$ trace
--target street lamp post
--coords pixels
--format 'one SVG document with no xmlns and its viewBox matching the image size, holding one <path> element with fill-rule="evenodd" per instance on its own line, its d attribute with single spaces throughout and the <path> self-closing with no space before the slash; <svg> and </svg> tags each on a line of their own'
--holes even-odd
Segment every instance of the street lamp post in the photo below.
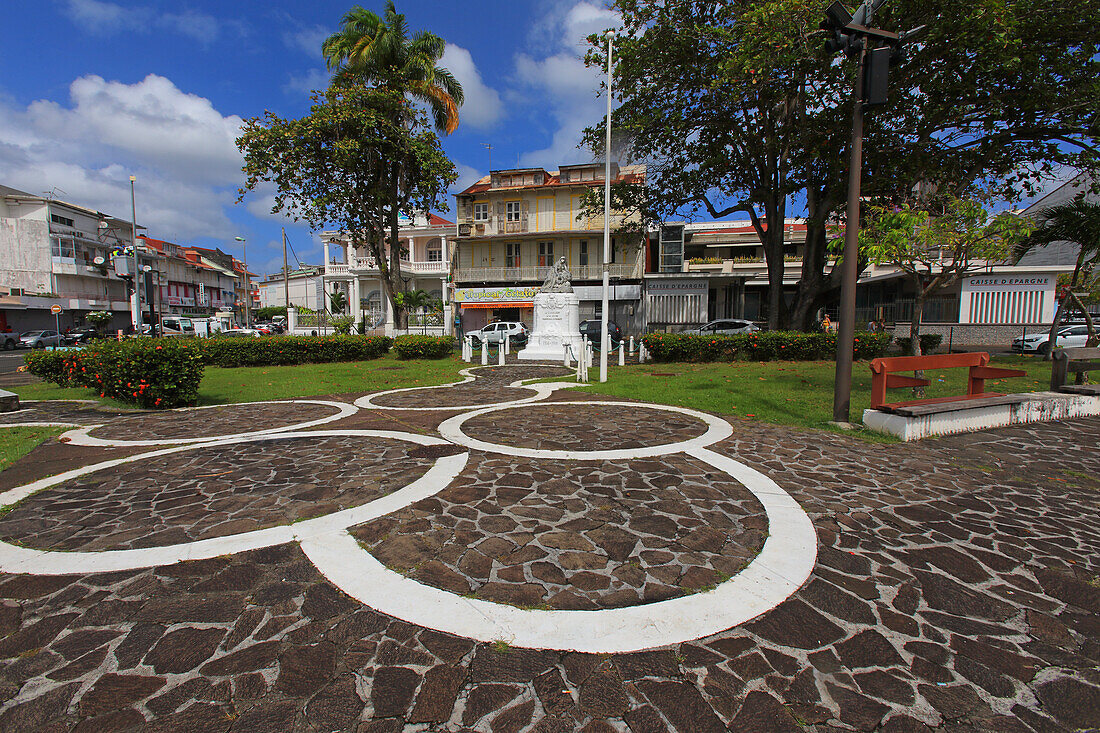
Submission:
<svg viewBox="0 0 1100 733">
<path fill-rule="evenodd" d="M 136 215 L 135 186 L 136 176 L 130 174 L 129 178 L 131 189 L 132 219 L 132 236 L 133 258 L 132 278 L 134 293 L 132 304 L 133 313 L 132 319 L 136 335 L 141 335 L 142 323 L 140 288 L 140 272 L 136 226 Z"/>
<path fill-rule="evenodd" d="M 609 313 L 610 223 L 611 135 L 611 103 L 612 79 L 611 74 L 614 31 L 608 31 L 607 36 L 607 90 L 604 203 L 604 236 L 600 354 L 600 382 L 607 382 L 609 340 L 608 327 Z"/>
<path fill-rule="evenodd" d="M 249 275 L 247 261 L 246 238 L 238 236 L 234 239 L 242 243 L 242 253 L 244 269 L 245 293 L 244 305 L 245 327 L 249 329 L 251 324 L 250 317 L 251 297 Z"/>
</svg>

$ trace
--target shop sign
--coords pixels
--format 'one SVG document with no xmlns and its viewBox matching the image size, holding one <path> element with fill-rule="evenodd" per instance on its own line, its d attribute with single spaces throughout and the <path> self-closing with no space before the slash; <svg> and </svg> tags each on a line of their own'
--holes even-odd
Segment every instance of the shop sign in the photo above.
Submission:
<svg viewBox="0 0 1100 733">
<path fill-rule="evenodd" d="M 1043 290 L 1053 288 L 1055 280 L 1053 275 L 1034 275 L 1022 274 L 1020 275 L 985 275 L 966 278 L 964 281 L 965 289 L 970 290 L 978 290 L 985 289 L 1005 291 L 1022 290 Z"/>
<path fill-rule="evenodd" d="M 466 302 L 473 303 L 507 303 L 517 301 L 531 302 L 539 291 L 539 287 L 503 287 L 499 288 L 459 288 L 455 290 L 454 300 L 457 304 Z"/>
<path fill-rule="evenodd" d="M 701 279 L 694 279 L 690 280 L 651 280 L 646 283 L 647 292 L 651 295 L 675 295 L 706 294 L 709 286 L 707 280 Z"/>
</svg>

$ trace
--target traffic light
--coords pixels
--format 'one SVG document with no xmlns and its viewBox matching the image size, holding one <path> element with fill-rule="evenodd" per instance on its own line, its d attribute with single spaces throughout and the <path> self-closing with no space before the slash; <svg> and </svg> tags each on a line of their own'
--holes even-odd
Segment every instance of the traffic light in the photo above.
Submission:
<svg viewBox="0 0 1100 733">
<path fill-rule="evenodd" d="M 834 0 L 826 10 L 826 18 L 820 25 L 821 29 L 830 33 L 830 37 L 825 41 L 825 51 L 832 55 L 843 50 L 850 55 L 852 42 L 856 39 L 846 30 L 854 18 L 839 0 Z"/>
</svg>

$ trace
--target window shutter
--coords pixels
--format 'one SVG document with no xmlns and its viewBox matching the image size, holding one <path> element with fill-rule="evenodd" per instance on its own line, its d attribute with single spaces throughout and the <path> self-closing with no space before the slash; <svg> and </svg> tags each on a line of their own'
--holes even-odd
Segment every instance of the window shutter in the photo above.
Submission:
<svg viewBox="0 0 1100 733">
<path fill-rule="evenodd" d="M 503 202 L 496 202 L 495 208 L 497 220 L 502 222 L 504 220 L 505 210 L 505 206 Z"/>
</svg>

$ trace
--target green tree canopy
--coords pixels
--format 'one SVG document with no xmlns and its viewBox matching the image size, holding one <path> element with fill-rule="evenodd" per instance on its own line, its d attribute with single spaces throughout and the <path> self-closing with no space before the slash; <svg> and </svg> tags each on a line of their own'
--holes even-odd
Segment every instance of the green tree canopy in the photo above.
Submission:
<svg viewBox="0 0 1100 733">
<path fill-rule="evenodd" d="M 446 210 L 446 193 L 457 177 L 453 163 L 443 153 L 438 138 L 425 119 L 402 94 L 358 85 L 331 87 L 323 96 L 316 95 L 309 115 L 300 119 L 285 119 L 267 111 L 263 117 L 247 119 L 237 145 L 244 154 L 246 181 L 239 198 L 266 182 L 275 185 L 273 213 L 284 211 L 318 229 L 331 224 L 348 234 L 353 248 L 365 247 L 379 264 L 383 285 L 395 313 L 400 311 L 394 297 L 400 291 L 399 270 L 387 266 L 383 242 L 386 220 L 392 210 Z M 395 171 L 402 177 L 395 207 L 392 184 Z"/>
</svg>

